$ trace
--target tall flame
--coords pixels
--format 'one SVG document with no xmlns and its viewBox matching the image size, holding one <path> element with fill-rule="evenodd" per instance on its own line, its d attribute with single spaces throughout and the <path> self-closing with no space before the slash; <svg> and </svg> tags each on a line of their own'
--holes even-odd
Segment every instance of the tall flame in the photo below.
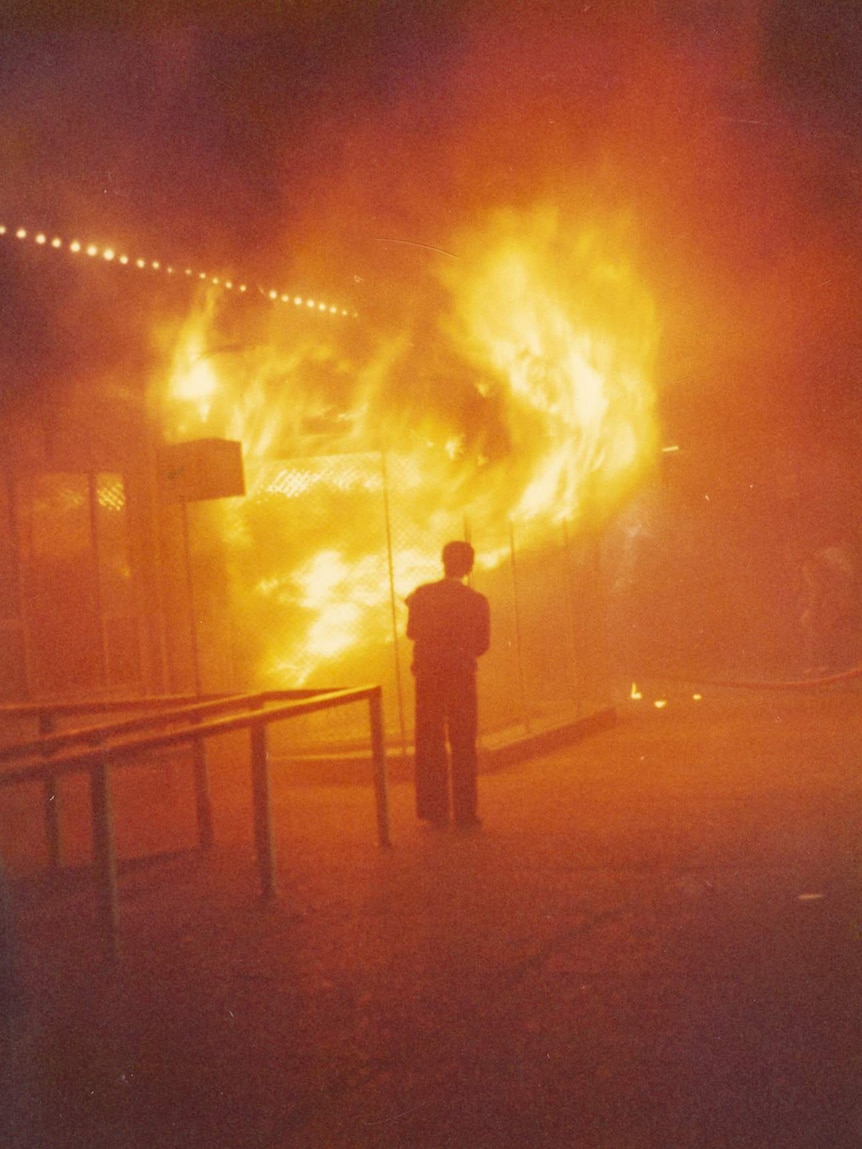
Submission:
<svg viewBox="0 0 862 1149">
<path fill-rule="evenodd" d="M 207 356 L 206 345 L 225 346 L 212 306 L 190 318 L 174 350 L 173 366 L 163 398 L 169 438 L 222 435 L 243 440 L 251 491 L 245 503 L 222 511 L 220 534 L 239 571 L 244 613 L 264 637 L 256 673 L 300 683 L 338 660 L 359 640 L 381 641 L 390 593 L 382 538 L 375 528 L 362 533 L 330 507 L 300 520 L 291 505 L 339 489 L 357 499 L 378 498 L 385 486 L 385 461 L 347 466 L 349 453 L 389 450 L 423 539 L 393 546 L 394 589 L 402 596 L 422 577 L 433 577 L 443 536 L 463 528 L 464 519 L 517 523 L 523 537 L 536 545 L 561 519 L 603 515 L 623 498 L 656 451 L 651 372 L 658 326 L 650 297 L 627 258 L 625 229 L 575 228 L 550 209 L 502 212 L 451 245 L 459 254 L 441 277 L 447 304 L 434 321 L 444 348 L 435 357 L 446 364 L 430 407 L 409 390 L 421 341 L 363 332 L 372 349 L 364 357 L 345 349 L 335 328 L 295 331 L 288 347 L 277 333 Z M 272 458 L 309 457 L 305 467 L 276 467 Z M 500 550 L 480 555 L 485 566 L 500 560 Z M 313 460 L 340 453 L 345 460 L 340 475 L 338 459 Z"/>
<path fill-rule="evenodd" d="M 466 278 L 449 273 L 458 304 L 453 336 L 469 359 L 491 376 L 510 409 L 509 422 L 515 465 L 523 470 L 520 490 L 507 489 L 509 517 L 529 522 L 553 522 L 571 515 L 589 498 L 618 496 L 655 448 L 651 369 L 658 331 L 652 302 L 619 251 L 613 251 L 609 235 L 590 228 L 571 236 L 554 210 L 543 208 L 525 217 L 509 212 L 499 214 L 467 250 L 472 269 Z"/>
</svg>

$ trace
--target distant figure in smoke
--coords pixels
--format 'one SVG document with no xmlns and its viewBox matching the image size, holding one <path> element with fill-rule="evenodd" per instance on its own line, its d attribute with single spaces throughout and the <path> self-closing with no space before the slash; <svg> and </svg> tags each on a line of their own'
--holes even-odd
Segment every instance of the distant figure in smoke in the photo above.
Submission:
<svg viewBox="0 0 862 1149">
<path fill-rule="evenodd" d="M 848 549 L 844 544 L 826 546 L 811 555 L 802 565 L 802 593 L 800 619 L 805 653 L 806 673 L 815 676 L 845 669 L 853 662 L 854 616 L 854 593 L 855 571 Z"/>
<path fill-rule="evenodd" d="M 409 610 L 407 636 L 414 642 L 413 669 L 416 692 L 415 733 L 416 804 L 418 817 L 440 827 L 449 823 L 449 784 L 446 741 L 447 733 L 451 758 L 451 787 L 452 811 L 456 826 L 467 828 L 481 825 L 477 815 L 477 695 L 476 678 L 477 660 L 490 646 L 490 612 L 487 598 L 462 582 L 473 571 L 474 551 L 469 542 L 455 541 L 445 544 L 442 553 L 444 579 L 419 586 L 406 600 Z"/>
</svg>

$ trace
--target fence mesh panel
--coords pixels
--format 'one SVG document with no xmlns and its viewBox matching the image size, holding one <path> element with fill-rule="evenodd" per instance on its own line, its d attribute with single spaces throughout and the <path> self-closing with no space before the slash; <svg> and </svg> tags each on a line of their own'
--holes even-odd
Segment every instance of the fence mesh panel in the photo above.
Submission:
<svg viewBox="0 0 862 1149">
<path fill-rule="evenodd" d="M 478 555 L 472 584 L 489 597 L 492 614 L 492 647 L 480 664 L 480 724 L 483 735 L 547 724 L 605 702 L 600 606 L 592 543 L 564 523 L 549 528 L 540 545 L 521 543 L 517 525 L 474 521 L 470 506 L 424 514 L 428 494 L 417 489 L 420 478 L 408 459 L 374 452 L 247 464 L 248 497 L 229 501 L 228 523 L 221 524 L 229 569 L 235 672 L 242 688 L 333 687 L 379 682 L 383 687 L 387 737 L 393 746 L 412 742 L 413 693 L 405 598 L 416 585 L 441 577 L 440 550 L 447 539 L 470 537 Z M 304 747 L 358 741 L 367 736 L 367 717 L 360 706 L 309 718 L 282 736 Z"/>
</svg>

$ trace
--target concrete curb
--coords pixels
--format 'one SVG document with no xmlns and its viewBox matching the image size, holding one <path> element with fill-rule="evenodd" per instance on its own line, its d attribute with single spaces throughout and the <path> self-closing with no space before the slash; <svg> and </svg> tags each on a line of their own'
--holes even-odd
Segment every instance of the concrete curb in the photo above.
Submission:
<svg viewBox="0 0 862 1149">
<path fill-rule="evenodd" d="M 609 706 L 597 709 L 584 716 L 534 730 L 512 729 L 487 736 L 479 747 L 479 774 L 488 773 L 541 754 L 548 753 L 614 726 L 617 720 L 616 708 Z M 299 755 L 295 757 L 272 756 L 272 764 L 295 785 L 360 785 L 372 781 L 372 768 L 370 758 L 365 752 L 336 752 L 331 754 Z M 387 753 L 387 772 L 390 783 L 412 780 L 413 759 L 411 750 L 405 755 L 399 747 L 389 747 Z"/>
</svg>

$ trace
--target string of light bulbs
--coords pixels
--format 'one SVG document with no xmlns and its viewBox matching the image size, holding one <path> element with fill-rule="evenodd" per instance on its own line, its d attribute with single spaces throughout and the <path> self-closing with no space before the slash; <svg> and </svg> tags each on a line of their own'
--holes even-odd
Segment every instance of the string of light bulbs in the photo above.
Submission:
<svg viewBox="0 0 862 1149">
<path fill-rule="evenodd" d="M 31 242 L 37 246 L 48 250 L 63 251 L 134 269 L 172 276 L 182 277 L 195 281 L 203 282 L 227 291 L 245 295 L 250 289 L 248 284 L 188 267 L 179 268 L 158 259 L 149 259 L 131 256 L 113 246 L 88 243 L 78 239 L 66 240 L 42 231 L 33 231 L 24 227 L 13 227 L 0 223 L 0 238 L 13 238 L 21 242 Z M 272 302 L 327 315 L 356 318 L 357 313 L 341 307 L 318 300 L 280 290 L 257 287 L 257 291 Z"/>
</svg>

